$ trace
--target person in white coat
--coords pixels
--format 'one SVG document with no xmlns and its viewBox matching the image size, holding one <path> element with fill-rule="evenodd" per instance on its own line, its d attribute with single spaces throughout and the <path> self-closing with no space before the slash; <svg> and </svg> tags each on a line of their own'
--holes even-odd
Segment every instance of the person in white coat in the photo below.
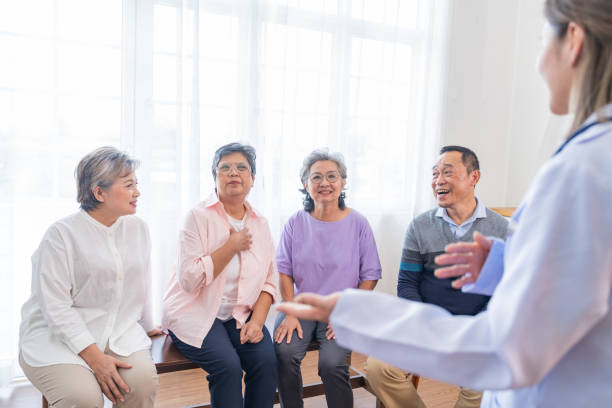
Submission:
<svg viewBox="0 0 612 408">
<path fill-rule="evenodd" d="M 436 271 L 438 277 L 460 276 L 454 285 L 458 288 L 474 281 L 486 259 L 482 275 L 469 290 L 493 293 L 487 310 L 475 316 L 454 316 L 435 306 L 408 301 L 383 294 L 375 294 L 352 290 L 323 297 L 304 294 L 294 300 L 301 303 L 280 305 L 278 310 L 304 318 L 330 321 L 339 344 L 428 377 L 486 391 L 481 407 L 612 407 L 612 296 L 612 211 L 608 210 L 612 199 L 612 3 L 608 0 L 545 0 L 546 23 L 538 67 L 550 90 L 550 110 L 556 114 L 575 113 L 575 120 L 566 140 L 551 159 L 544 164 L 511 221 L 508 242 L 491 246 L 491 241 L 479 235 L 473 244 L 453 244 L 436 261 L 447 266 Z"/>
</svg>

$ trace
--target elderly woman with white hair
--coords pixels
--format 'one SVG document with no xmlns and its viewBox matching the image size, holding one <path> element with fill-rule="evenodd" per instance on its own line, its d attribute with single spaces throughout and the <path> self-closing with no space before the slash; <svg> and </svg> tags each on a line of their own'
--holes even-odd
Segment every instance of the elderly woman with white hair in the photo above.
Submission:
<svg viewBox="0 0 612 408">
<path fill-rule="evenodd" d="M 277 263 L 280 274 L 280 289 L 284 301 L 291 301 L 297 292 L 312 292 L 324 295 L 348 288 L 373 289 L 381 275 L 381 267 L 373 234 L 367 219 L 356 211 L 346 206 L 344 189 L 347 177 L 347 169 L 341 153 L 331 153 L 326 150 L 315 150 L 308 155 L 303 163 L 300 176 L 305 196 L 303 209 L 294 214 L 285 225 L 277 251 Z M 328 406 L 338 408 L 353 406 L 352 388 L 349 382 L 348 359 L 350 351 L 336 344 L 333 329 L 326 324 L 278 314 L 274 336 L 278 362 L 280 399 L 282 408 L 303 407 L 300 365 L 310 342 L 314 339 L 319 343 L 319 357 L 318 370 L 323 382 Z"/>
<path fill-rule="evenodd" d="M 147 225 L 134 215 L 140 194 L 134 172 L 139 162 L 113 147 L 102 147 L 85 156 L 78 165 L 76 172 L 80 211 L 56 222 L 49 227 L 32 258 L 32 294 L 22 308 L 22 321 L 20 331 L 20 365 L 28 378 L 53 407 L 103 407 L 103 393 L 119 408 L 153 407 L 158 381 L 156 370 L 149 351 L 151 342 L 149 336 L 161 332 L 153 324 L 150 312 L 150 240 Z"/>
</svg>

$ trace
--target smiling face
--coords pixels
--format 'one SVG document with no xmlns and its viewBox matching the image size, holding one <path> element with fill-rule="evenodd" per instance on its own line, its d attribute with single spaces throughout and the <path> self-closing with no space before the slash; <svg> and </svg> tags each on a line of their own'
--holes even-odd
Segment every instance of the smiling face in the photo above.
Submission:
<svg viewBox="0 0 612 408">
<path fill-rule="evenodd" d="M 247 159 L 245 155 L 241 153 L 236 152 L 223 156 L 220 160 L 217 166 L 217 176 L 215 181 L 217 193 L 220 201 L 224 202 L 225 199 L 246 198 L 252 186 L 255 177 L 251 175 L 251 170 Z"/>
<path fill-rule="evenodd" d="M 312 164 L 310 168 L 308 180 L 304 186 L 315 203 L 315 207 L 332 203 L 338 204 L 339 197 L 345 185 L 345 181 L 341 178 L 337 164 L 333 161 L 329 160 L 321 160 Z"/>
<path fill-rule="evenodd" d="M 434 196 L 439 206 L 445 208 L 451 208 L 458 204 L 467 203 L 474 200 L 474 189 L 480 177 L 480 170 L 473 170 L 470 174 L 462 160 L 462 153 L 457 151 L 449 151 L 440 155 L 438 161 L 432 170 L 432 187 Z"/>
<path fill-rule="evenodd" d="M 131 173 L 126 176 L 117 178 L 109 188 L 103 189 L 99 186 L 94 189 L 94 193 L 97 199 L 100 203 L 99 208 L 106 213 L 116 217 L 135 213 L 136 211 L 138 198 L 140 193 L 137 187 L 137 180 L 134 173 Z"/>
</svg>

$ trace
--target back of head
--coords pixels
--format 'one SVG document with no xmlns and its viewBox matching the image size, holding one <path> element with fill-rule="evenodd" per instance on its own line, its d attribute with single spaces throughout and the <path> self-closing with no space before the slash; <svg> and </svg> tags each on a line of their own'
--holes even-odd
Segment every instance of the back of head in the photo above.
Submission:
<svg viewBox="0 0 612 408">
<path fill-rule="evenodd" d="M 574 22 L 585 30 L 585 39 L 581 56 L 585 65 L 584 74 L 580 81 L 578 91 L 575 118 L 572 130 L 576 130 L 592 113 L 599 112 L 602 107 L 612 102 L 612 1 L 608 0 L 545 0 L 544 13 L 547 20 L 556 31 L 559 38 L 563 38 L 566 33 L 569 23 Z M 601 116 L 599 120 L 605 120 Z"/>
</svg>

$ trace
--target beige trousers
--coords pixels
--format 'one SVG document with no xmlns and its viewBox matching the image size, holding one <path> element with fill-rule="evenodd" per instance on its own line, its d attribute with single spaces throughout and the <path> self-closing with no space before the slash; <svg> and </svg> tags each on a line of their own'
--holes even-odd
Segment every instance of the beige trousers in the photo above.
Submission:
<svg viewBox="0 0 612 408">
<path fill-rule="evenodd" d="M 426 406 L 418 394 L 410 379 L 410 373 L 397 368 L 376 359 L 369 357 L 366 362 L 366 377 L 369 385 L 386 408 L 426 408 Z M 482 392 L 461 388 L 454 408 L 476 408 L 480 407 Z"/>
<path fill-rule="evenodd" d="M 103 397 L 101 389 L 94 375 L 89 369 L 77 364 L 60 364 L 48 366 L 36 367 L 29 366 L 24 360 L 20 352 L 19 361 L 25 374 L 30 381 L 46 398 L 50 407 L 65 408 L 104 408 Z M 126 357 L 120 356 L 107 349 L 104 353 L 133 366 L 128 369 L 121 368 L 117 369 L 120 375 L 130 388 L 130 392 L 125 395 L 125 401 L 116 403 L 115 408 L 150 408 L 154 406 L 155 398 L 158 382 L 156 370 L 149 350 L 137 351 Z"/>
</svg>

